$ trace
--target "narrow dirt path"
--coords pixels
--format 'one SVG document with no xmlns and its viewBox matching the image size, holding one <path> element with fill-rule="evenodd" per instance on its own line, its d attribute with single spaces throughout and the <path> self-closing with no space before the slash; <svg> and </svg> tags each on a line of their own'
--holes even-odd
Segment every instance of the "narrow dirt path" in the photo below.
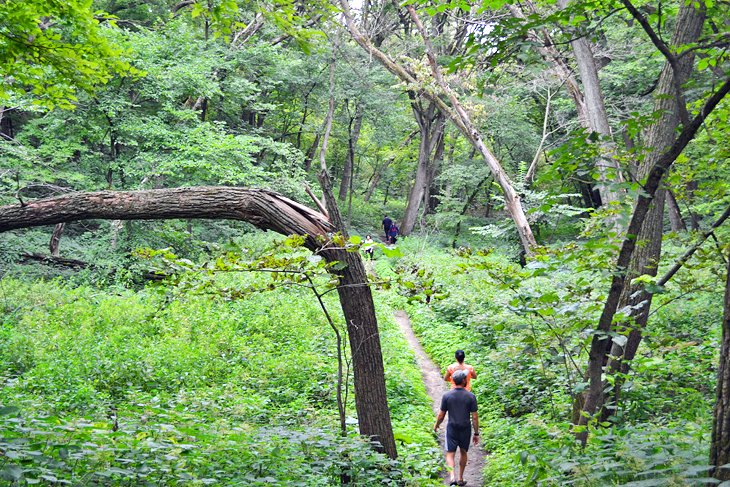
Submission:
<svg viewBox="0 0 730 487">
<path fill-rule="evenodd" d="M 413 332 L 409 318 L 404 311 L 396 311 L 395 318 L 409 344 L 414 351 L 420 368 L 427 391 L 432 400 L 432 406 L 434 413 L 434 419 L 440 407 L 441 397 L 447 389 L 439 368 L 430 360 Z M 469 450 L 467 466 L 464 477 L 467 485 L 475 487 L 482 486 L 482 475 L 485 459 L 481 446 L 472 446 Z M 439 442 L 443 449 L 444 444 L 445 424 L 440 427 Z M 448 484 L 448 472 L 444 471 L 444 482 Z M 460 455 L 457 450 L 456 459 L 456 467 L 458 470 L 459 457 Z M 424 427 L 433 428 L 433 422 Z"/>
</svg>

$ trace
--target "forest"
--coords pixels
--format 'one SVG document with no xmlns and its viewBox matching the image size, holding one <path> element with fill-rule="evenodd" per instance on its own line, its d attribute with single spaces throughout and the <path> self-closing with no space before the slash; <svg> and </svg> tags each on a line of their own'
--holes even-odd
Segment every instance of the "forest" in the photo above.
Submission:
<svg viewBox="0 0 730 487">
<path fill-rule="evenodd" d="M 87 486 L 448 486 L 442 434 L 433 430 L 439 402 L 428 382 L 429 363 L 439 385 L 458 348 L 479 375 L 471 383 L 478 404 L 480 443 L 469 450 L 469 486 L 730 486 L 730 157 L 730 0 L 0 0 L 0 485 Z M 399 229 L 392 242 L 382 224 L 388 217 Z"/>
</svg>

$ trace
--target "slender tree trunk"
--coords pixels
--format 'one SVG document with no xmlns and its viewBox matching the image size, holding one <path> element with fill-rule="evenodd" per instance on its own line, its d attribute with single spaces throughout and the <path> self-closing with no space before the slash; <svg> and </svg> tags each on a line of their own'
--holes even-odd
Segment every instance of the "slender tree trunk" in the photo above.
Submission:
<svg viewBox="0 0 730 487">
<path fill-rule="evenodd" d="M 730 480 L 730 468 L 718 468 L 730 462 L 730 258 L 727 258 L 728 263 L 724 299 L 724 308 L 722 326 L 722 337 L 717 380 L 716 402 L 713 413 L 713 425 L 710 455 L 710 464 L 715 467 L 711 473 L 713 477 L 721 481 Z"/>
<path fill-rule="evenodd" d="M 60 257 L 60 250 L 59 246 L 61 237 L 65 228 L 65 223 L 59 223 L 55 225 L 50 241 L 49 248 L 52 257 Z"/>
<path fill-rule="evenodd" d="M 424 210 L 422 213 L 423 216 L 433 213 L 438 203 L 438 198 L 439 190 L 435 182 L 439 169 L 444 158 L 445 144 L 445 133 L 442 132 L 435 149 L 433 158 L 428 168 L 424 197 Z M 453 143 L 450 150 L 453 156 L 454 145 Z"/>
<path fill-rule="evenodd" d="M 364 201 L 367 202 L 369 201 L 381 178 L 386 169 L 391 165 L 397 156 L 393 155 L 384 162 L 382 166 L 375 171 L 368 188 L 366 193 L 364 197 Z M 416 130 L 410 133 L 403 141 L 399 146 L 398 149 L 400 149 L 407 146 L 413 138 L 413 137 L 420 132 Z"/>
<path fill-rule="evenodd" d="M 395 159 L 393 158 L 384 162 L 382 166 L 378 168 L 376 168 L 367 190 L 364 196 L 364 201 L 369 202 L 371 197 L 381 178 L 383 173 L 387 168 L 390 163 Z"/>
<path fill-rule="evenodd" d="M 474 190 L 468 197 L 465 203 L 462 208 L 455 230 L 454 235 L 452 242 L 452 248 L 456 248 L 458 238 L 460 234 L 462 219 L 461 217 L 465 215 L 482 187 L 489 178 L 490 177 L 486 177 L 480 181 L 477 186 Z"/>
<path fill-rule="evenodd" d="M 691 202 L 694 198 L 694 192 L 698 189 L 698 184 L 696 180 L 692 180 L 687 183 L 686 188 L 687 199 Z M 700 220 L 699 216 L 694 212 L 690 212 L 690 227 L 693 231 L 697 231 L 701 228 L 699 224 Z"/>
<path fill-rule="evenodd" d="M 319 144 L 321 135 L 319 133 L 315 135 L 315 138 L 307 152 L 305 156 L 304 165 L 305 172 L 309 172 L 311 168 L 311 164 L 317 151 Z"/>
<path fill-rule="evenodd" d="M 348 140 L 348 150 L 339 191 L 338 198 L 342 202 L 347 198 L 348 191 L 351 186 L 351 181 L 353 176 L 356 150 L 361 128 L 363 117 L 364 107 L 362 103 L 358 102 L 355 113 L 348 128 L 349 135 Z"/>
<path fill-rule="evenodd" d="M 304 106 L 302 116 L 297 133 L 296 140 L 296 148 L 299 149 L 301 148 L 301 139 L 304 128 L 305 123 L 308 116 L 309 104 L 309 98 L 314 88 L 316 87 L 317 83 L 313 82 L 309 89 L 305 94 L 303 99 Z"/>
<path fill-rule="evenodd" d="M 540 31 L 530 31 L 529 38 L 538 44 L 537 50 L 545 61 L 551 64 L 558 77 L 565 81 L 566 89 L 574 102 L 580 123 L 585 128 L 601 135 L 601 153 L 596 165 L 601 178 L 599 188 L 603 206 L 623 199 L 623 193 L 613 187 L 611 183 L 619 183 L 624 180 L 615 156 L 615 146 L 611 140 L 611 133 L 598 76 L 598 70 L 590 43 L 586 37 L 579 37 L 570 42 L 579 71 L 584 90 L 582 91 L 570 67 L 559 51 L 555 48 L 555 44 L 547 28 Z M 525 19 L 524 13 L 516 6 L 512 5 L 508 7 L 515 18 Z M 524 5 L 532 15 L 538 12 L 531 0 L 525 0 Z M 559 0 L 560 8 L 566 8 L 569 0 Z"/>
<path fill-rule="evenodd" d="M 360 433 L 370 439 L 377 450 L 385 452 L 392 459 L 397 458 L 397 453 L 388 405 L 383 361 L 375 308 L 364 265 L 359 252 L 349 252 L 345 249 L 333 246 L 324 251 L 325 257 L 330 262 L 335 261 L 347 264 L 341 269 L 332 268 L 332 272 L 338 275 L 340 280 L 337 290 L 347 326 L 353 369 L 355 397 Z M 341 216 L 331 185 L 331 180 L 327 171 L 326 154 L 335 105 L 334 88 L 335 58 L 333 53 L 330 69 L 329 85 L 330 89 L 328 110 L 320 153 L 320 172 L 318 177 L 323 193 L 330 219 L 335 229 L 347 238 L 348 234 Z M 336 52 L 336 44 L 332 51 Z"/>
<path fill-rule="evenodd" d="M 598 70 L 590 43 L 587 37 L 583 36 L 573 39 L 571 44 L 579 71 L 581 80 L 584 90 L 584 97 L 587 117 L 590 129 L 600 135 L 600 153 L 596 165 L 600 178 L 598 187 L 603 205 L 621 201 L 622 195 L 612 184 L 623 182 L 623 178 L 616 157 L 611 131 L 606 112 L 598 74 Z M 567 7 L 569 0 L 559 0 L 558 4 L 563 9 Z"/>
<path fill-rule="evenodd" d="M 686 226 L 682 217 L 681 211 L 674 194 L 672 191 L 667 189 L 666 192 L 666 200 L 671 229 L 674 232 L 679 232 L 687 230 Z"/>
</svg>

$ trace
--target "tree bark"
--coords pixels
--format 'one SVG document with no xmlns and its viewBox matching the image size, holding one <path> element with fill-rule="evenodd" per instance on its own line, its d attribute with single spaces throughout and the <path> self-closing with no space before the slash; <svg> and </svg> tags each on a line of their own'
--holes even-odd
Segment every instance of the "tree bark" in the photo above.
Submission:
<svg viewBox="0 0 730 487">
<path fill-rule="evenodd" d="M 60 245 L 59 247 L 61 237 L 65 228 L 65 223 L 58 223 L 54 228 L 50 241 L 49 245 L 49 249 L 52 257 L 60 257 Z"/>
<path fill-rule="evenodd" d="M 369 437 L 376 449 L 385 453 L 392 459 L 398 458 L 387 400 L 384 368 L 377 321 L 372 295 L 364 265 L 358 252 L 347 252 L 344 248 L 330 247 L 321 252 L 329 262 L 335 261 L 346 264 L 341 270 L 332 267 L 332 272 L 339 276 L 340 281 L 337 289 L 346 322 L 353 366 L 355 397 L 360 433 Z M 336 230 L 346 238 L 348 234 L 342 219 L 332 188 L 326 162 L 326 154 L 335 106 L 334 91 L 334 80 L 337 45 L 333 45 L 333 56 L 330 66 L 329 84 L 330 88 L 328 109 L 320 154 L 320 172 L 318 177 L 323 193 L 330 220 Z"/>
<path fill-rule="evenodd" d="M 199 218 L 212 219 L 230 219 L 246 221 L 263 230 L 271 230 L 284 235 L 306 235 L 305 247 L 319 253 L 329 262 L 338 261 L 346 264 L 342 270 L 335 271 L 340 279 L 338 291 L 343 312 L 347 325 L 353 361 L 356 409 L 358 413 L 360 433 L 376 441 L 378 448 L 394 459 L 397 455 L 387 403 L 382 355 L 372 295 L 359 254 L 329 245 L 328 233 L 335 229 L 332 223 L 322 214 L 272 191 L 229 187 L 192 187 L 168 189 L 122 192 L 107 191 L 87 193 L 76 193 L 14 205 L 0 207 L 0 232 L 24 228 L 88 219 L 146 220 Z"/>
<path fill-rule="evenodd" d="M 432 155 L 436 147 L 443 138 L 445 126 L 445 116 L 439 112 L 434 104 L 430 103 L 424 108 L 414 101 L 412 107 L 415 118 L 419 126 L 420 137 L 418 163 L 413 185 L 409 193 L 408 200 L 400 230 L 403 235 L 408 235 L 412 233 L 418 217 L 418 213 L 429 183 L 429 172 L 432 161 Z"/>
<path fill-rule="evenodd" d="M 616 159 L 615 149 L 604 103 L 604 97 L 602 93 L 598 76 L 598 70 L 590 43 L 587 37 L 581 36 L 571 40 L 571 46 L 575 57 L 584 91 L 584 98 L 587 118 L 590 130 L 600 135 L 600 153 L 596 166 L 600 178 L 598 186 L 603 206 L 620 202 L 622 195 L 612 184 L 624 182 Z M 568 0 L 559 0 L 559 6 L 564 9 L 568 6 Z"/>
<path fill-rule="evenodd" d="M 445 145 L 445 133 L 442 133 L 436 146 L 432 160 L 428 167 L 427 176 L 427 182 L 424 194 L 424 210 L 422 214 L 423 217 L 434 212 L 439 202 L 440 188 L 436 183 L 436 177 L 444 159 Z M 453 162 L 453 152 L 455 149 L 455 144 L 451 144 L 450 155 Z"/>
<path fill-rule="evenodd" d="M 247 221 L 261 229 L 274 231 L 286 235 L 292 234 L 307 235 L 306 247 L 317 251 L 326 235 L 333 227 L 324 215 L 272 191 L 231 187 L 191 187 L 122 192 L 108 191 L 66 194 L 62 196 L 27 202 L 23 205 L 0 206 L 0 232 L 17 229 L 91 219 L 143 220 L 200 218 L 211 219 L 229 219 Z"/>
<path fill-rule="evenodd" d="M 304 161 L 304 168 L 305 172 L 309 172 L 311 168 L 311 164 L 317 151 L 319 145 L 321 134 L 317 133 L 309 149 L 307 150 Z"/>
<path fill-rule="evenodd" d="M 642 244 L 637 247 L 632 256 L 627 280 L 618 305 L 620 309 L 631 306 L 633 323 L 619 323 L 615 325 L 619 332 L 628 333 L 627 342 L 623 346 L 619 343 L 613 343 L 610 348 L 610 357 L 607 362 L 609 373 L 628 372 L 629 362 L 634 358 L 643 337 L 642 331 L 647 323 L 653 295 L 645 291 L 642 285 L 631 285 L 632 278 L 642 275 L 656 276 L 661 256 L 665 199 L 666 191 L 662 189 L 656 192 L 637 238 Z M 655 112 L 662 112 L 662 118 L 654 125 L 649 128 L 646 138 L 647 147 L 653 148 L 639 168 L 638 176 L 640 180 L 648 176 L 649 171 L 662 154 L 672 145 L 680 119 L 681 111 L 676 93 L 676 83 L 683 85 L 688 80 L 693 68 L 693 55 L 687 55 L 676 67 L 678 72 L 667 62 L 659 79 Z M 705 16 L 704 9 L 698 10 L 692 6 L 686 7 L 682 6 L 677 19 L 677 28 L 672 40 L 673 46 L 681 46 L 696 41 L 700 36 Z M 623 381 L 617 376 L 613 389 L 609 391 L 614 407 Z M 601 416 L 608 417 L 608 411 L 604 411 Z"/>
<path fill-rule="evenodd" d="M 724 305 L 721 348 L 717 376 L 717 384 L 716 401 L 713 413 L 713 425 L 710 455 L 710 464 L 715 467 L 711 473 L 713 477 L 721 481 L 730 480 L 730 469 L 720 467 L 730 463 L 730 257 L 728 263 L 724 299 Z"/>
<path fill-rule="evenodd" d="M 682 217 L 681 211 L 674 194 L 671 190 L 667 189 L 666 192 L 666 200 L 670 224 L 672 232 L 679 232 L 687 230 L 686 226 Z"/>
<path fill-rule="evenodd" d="M 610 141 L 611 133 L 598 77 L 598 70 L 590 44 L 585 37 L 580 37 L 570 42 L 579 70 L 585 93 L 581 89 L 570 67 L 559 51 L 555 48 L 555 44 L 548 30 L 544 28 L 538 32 L 530 30 L 527 36 L 537 44 L 537 49 L 543 59 L 552 65 L 555 72 L 565 83 L 566 88 L 575 105 L 578 120 L 583 127 L 602 136 L 601 154 L 596 166 L 601 177 L 599 188 L 602 206 L 614 201 L 619 201 L 624 195 L 619 191 L 614 189 L 610 184 L 622 182 L 623 177 L 615 157 L 615 145 Z M 508 8 L 515 18 L 525 19 L 525 15 L 517 6 L 512 5 Z M 536 14 L 537 10 L 531 0 L 525 0 L 524 4 L 531 14 Z M 563 8 L 567 7 L 568 0 L 561 0 L 559 5 Z M 596 207 L 595 198 L 590 197 L 590 207 Z"/>
<path fill-rule="evenodd" d="M 358 101 L 355 113 L 351 120 L 348 129 L 349 134 L 348 141 L 348 149 L 342 178 L 339 190 L 338 199 L 343 202 L 347 197 L 348 191 L 352 184 L 355 156 L 363 118 L 363 104 Z"/>
</svg>

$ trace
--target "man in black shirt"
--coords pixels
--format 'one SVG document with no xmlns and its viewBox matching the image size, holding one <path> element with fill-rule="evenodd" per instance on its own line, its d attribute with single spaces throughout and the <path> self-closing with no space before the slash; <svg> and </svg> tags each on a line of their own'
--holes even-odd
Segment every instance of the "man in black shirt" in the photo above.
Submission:
<svg viewBox="0 0 730 487">
<path fill-rule="evenodd" d="M 446 430 L 446 462 L 451 474 L 450 485 L 467 485 L 463 478 L 468 458 L 468 452 L 471 435 L 472 423 L 474 428 L 473 444 L 477 446 L 479 439 L 479 427 L 476 396 L 465 389 L 467 372 L 463 370 L 457 370 L 452 376 L 456 387 L 443 395 L 439 412 L 433 430 L 437 432 L 447 413 L 449 417 Z M 460 448 L 459 479 L 457 482 L 454 469 L 456 448 Z"/>
<path fill-rule="evenodd" d="M 382 222 L 382 224 L 384 229 L 385 237 L 386 241 L 389 241 L 389 233 L 393 222 L 386 214 Z"/>
</svg>

